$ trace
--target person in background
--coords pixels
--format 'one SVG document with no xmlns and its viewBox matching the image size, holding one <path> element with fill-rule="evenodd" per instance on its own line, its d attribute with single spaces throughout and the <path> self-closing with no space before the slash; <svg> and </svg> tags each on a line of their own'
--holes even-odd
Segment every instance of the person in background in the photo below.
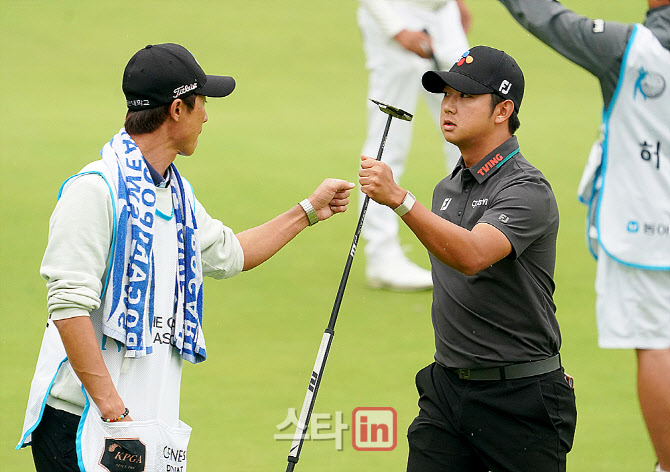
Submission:
<svg viewBox="0 0 670 472">
<path fill-rule="evenodd" d="M 500 0 L 520 24 L 544 43 L 596 77 L 600 83 L 604 109 L 600 135 L 593 147 L 580 184 L 580 200 L 589 205 L 589 223 L 587 228 L 591 252 L 597 258 L 596 293 L 596 310 L 599 346 L 608 349 L 634 349 L 637 355 L 637 382 L 639 403 L 658 460 L 657 471 L 670 471 L 670 125 L 670 0 L 647 0 L 648 10 L 643 24 L 624 23 L 588 18 L 572 11 L 557 2 L 546 0 Z"/>
<path fill-rule="evenodd" d="M 358 11 L 358 23 L 361 31 L 368 73 L 368 97 L 400 108 L 414 114 L 419 97 L 423 98 L 436 124 L 439 123 L 440 99 L 424 91 L 420 85 L 421 75 L 428 69 L 440 69 L 439 64 L 452 64 L 468 46 L 466 35 L 471 23 L 471 15 L 463 0 L 360 0 Z M 392 211 L 371 201 L 368 208 L 362 234 L 365 243 L 366 277 L 369 286 L 400 291 L 426 290 L 432 287 L 431 272 L 408 260 L 402 248 L 398 234 L 398 223 Z M 395 122 L 386 142 L 383 159 L 392 169 L 397 181 L 402 177 L 411 144 L 412 122 Z M 367 136 L 361 153 L 375 156 L 385 125 L 385 115 L 379 113 L 377 107 L 368 100 L 367 109 Z M 444 142 L 447 169 L 451 169 L 460 155 L 454 145 Z"/>
</svg>

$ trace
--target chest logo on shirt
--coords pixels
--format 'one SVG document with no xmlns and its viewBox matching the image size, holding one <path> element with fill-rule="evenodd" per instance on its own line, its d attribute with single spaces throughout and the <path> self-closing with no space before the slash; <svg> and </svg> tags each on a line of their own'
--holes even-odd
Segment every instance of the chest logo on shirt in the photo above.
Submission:
<svg viewBox="0 0 670 472">
<path fill-rule="evenodd" d="M 483 206 L 488 205 L 488 198 L 483 198 L 485 199 L 473 200 L 472 204 L 472 208 L 475 208 L 479 206 Z"/>
<path fill-rule="evenodd" d="M 452 200 L 452 198 L 445 198 L 442 205 L 440 209 L 440 211 L 443 211 L 447 209 Z"/>
<path fill-rule="evenodd" d="M 634 95 L 635 100 L 639 91 L 644 99 L 651 98 L 656 98 L 662 95 L 666 87 L 666 83 L 664 78 L 661 74 L 653 72 L 649 72 L 644 69 L 644 67 L 641 67 L 638 72 L 638 77 L 635 84 Z"/>
</svg>

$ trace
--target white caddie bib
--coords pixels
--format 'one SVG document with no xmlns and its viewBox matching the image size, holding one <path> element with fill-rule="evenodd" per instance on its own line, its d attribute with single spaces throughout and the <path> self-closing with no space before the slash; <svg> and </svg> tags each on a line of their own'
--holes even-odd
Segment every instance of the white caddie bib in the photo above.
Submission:
<svg viewBox="0 0 670 472">
<path fill-rule="evenodd" d="M 670 51 L 664 48 L 650 31 L 642 25 L 636 25 L 623 60 L 619 83 L 609 107 L 603 114 L 602 162 L 595 173 L 594 192 L 590 212 L 593 216 L 599 246 L 614 259 L 624 264 L 645 269 L 670 270 Z"/>
<path fill-rule="evenodd" d="M 104 423 L 95 404 L 82 388 L 86 402 L 77 434 L 76 445 L 80 471 L 88 472 L 168 471 L 186 472 L 187 449 L 192 429 L 179 419 L 180 388 L 183 359 L 173 346 L 172 331 L 174 324 L 174 285 L 177 259 L 176 224 L 171 212 L 171 198 L 158 197 L 165 205 L 158 204 L 154 240 L 154 255 L 156 262 L 155 314 L 153 319 L 151 340 L 152 354 L 139 358 L 124 357 L 126 350 L 122 344 L 102 335 L 102 318 L 103 306 L 91 312 L 91 320 L 100 343 L 104 361 L 119 394 L 130 411 L 131 422 Z M 46 330 L 30 394 L 22 438 L 17 449 L 30 443 L 32 432 L 39 422 L 50 390 L 59 369 L 70 368 L 57 328 L 50 322 Z M 113 182 L 108 170 L 97 161 L 86 167 L 83 172 L 101 174 L 108 182 Z M 158 194 L 166 192 L 170 196 L 168 189 L 157 189 Z"/>
</svg>

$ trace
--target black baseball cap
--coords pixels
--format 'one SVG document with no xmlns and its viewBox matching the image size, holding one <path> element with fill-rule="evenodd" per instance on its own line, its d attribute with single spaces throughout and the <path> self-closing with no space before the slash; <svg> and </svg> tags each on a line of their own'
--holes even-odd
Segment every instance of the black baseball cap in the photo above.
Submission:
<svg viewBox="0 0 670 472">
<path fill-rule="evenodd" d="M 126 98 L 128 110 L 135 111 L 148 109 L 171 103 L 174 99 L 194 94 L 202 95 L 210 97 L 223 97 L 228 95 L 235 89 L 235 82 L 232 77 L 226 76 L 206 75 L 194 56 L 183 46 L 171 43 L 148 45 L 137 52 L 129 61 L 124 71 L 122 88 Z"/>
<path fill-rule="evenodd" d="M 422 78 L 422 84 L 427 91 L 435 93 L 442 93 L 446 84 L 461 93 L 474 94 L 495 94 L 514 103 L 515 109 L 518 113 L 522 101 L 525 83 L 523 73 L 514 59 L 503 51 L 485 46 L 476 46 L 465 52 L 449 71 L 427 71 Z"/>
</svg>

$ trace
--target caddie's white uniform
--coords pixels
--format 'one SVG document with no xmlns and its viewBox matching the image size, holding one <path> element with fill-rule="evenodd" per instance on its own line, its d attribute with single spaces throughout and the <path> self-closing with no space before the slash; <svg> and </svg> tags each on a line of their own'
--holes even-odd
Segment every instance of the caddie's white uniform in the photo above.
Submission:
<svg viewBox="0 0 670 472">
<path fill-rule="evenodd" d="M 432 38 L 433 49 L 441 69 L 448 69 L 469 47 L 461 23 L 461 19 L 457 3 L 452 0 L 361 0 L 358 12 L 358 22 L 361 31 L 369 76 L 368 97 L 402 109 L 414 114 L 419 96 L 423 96 L 436 124 L 436 140 L 444 141 L 439 132 L 440 96 L 426 92 L 421 85 L 421 77 L 425 71 L 435 69 L 432 59 L 424 59 L 405 49 L 394 40 L 394 36 L 403 29 L 414 31 L 427 30 Z M 371 201 L 368 209 L 362 234 L 367 243 L 365 248 L 368 264 L 402 255 L 398 240 L 398 219 L 391 209 Z M 382 158 L 391 168 L 397 181 L 402 176 L 411 142 L 412 122 L 393 120 Z M 387 118 L 372 102 L 368 102 L 368 120 L 367 137 L 362 150 L 365 155 L 376 157 Z M 460 154 L 454 145 L 445 142 L 448 170 L 455 164 Z"/>
<path fill-rule="evenodd" d="M 658 459 L 656 471 L 669 470 L 670 445 L 667 427 L 670 422 L 670 411 L 665 403 L 670 394 L 668 384 L 654 379 L 667 379 L 670 342 L 670 203 L 670 126 L 670 3 L 650 1 L 643 25 L 589 18 L 572 11 L 560 3 L 549 0 L 499 0 L 523 27 L 551 48 L 590 73 L 598 80 L 603 100 L 603 119 L 600 138 L 593 147 L 580 187 L 580 200 L 588 204 L 587 237 L 591 251 L 597 257 L 596 304 L 599 344 L 602 348 L 636 349 L 638 395 L 645 422 Z"/>
<path fill-rule="evenodd" d="M 132 422 L 103 423 L 96 405 L 84 390 L 69 364 L 57 329 L 52 320 L 48 322 L 31 388 L 21 441 L 17 448 L 30 444 L 32 432 L 39 422 L 46 404 L 82 417 L 76 443 L 81 470 L 104 472 L 105 454 L 115 448 L 114 441 L 140 437 L 146 448 L 145 470 L 186 470 L 186 454 L 191 428 L 179 419 L 180 386 L 183 359 L 171 340 L 175 298 L 175 276 L 177 269 L 177 232 L 170 186 L 156 189 L 155 227 L 153 245 L 155 272 L 154 314 L 150 340 L 151 354 L 137 358 L 126 357 L 127 350 L 124 345 L 102 334 L 102 317 L 105 307 L 104 287 L 108 278 L 113 256 L 109 246 L 115 232 L 117 190 L 114 177 L 102 160 L 88 165 L 74 178 L 67 181 L 51 219 L 49 244 L 41 268 L 43 277 L 57 281 L 49 284 L 49 310 L 52 319 L 61 319 L 89 312 L 108 372 L 131 414 Z M 219 278 L 233 277 L 241 272 L 244 260 L 243 251 L 232 230 L 210 217 L 190 191 L 197 220 L 204 275 Z M 88 226 L 80 230 L 87 233 L 87 247 L 75 251 L 79 260 L 64 264 L 62 258 L 65 253 L 72 254 L 72 242 L 63 237 L 68 222 L 78 221 Z"/>
<path fill-rule="evenodd" d="M 599 258 L 596 282 L 599 344 L 606 348 L 664 349 L 670 347 L 670 230 L 670 126 L 664 125 L 670 122 L 670 53 L 645 26 L 636 24 L 623 59 L 619 84 L 609 105 L 603 115 L 601 148 L 595 147 L 587 173 L 582 180 L 582 189 L 589 200 L 591 221 L 589 232 L 592 252 Z"/>
</svg>

